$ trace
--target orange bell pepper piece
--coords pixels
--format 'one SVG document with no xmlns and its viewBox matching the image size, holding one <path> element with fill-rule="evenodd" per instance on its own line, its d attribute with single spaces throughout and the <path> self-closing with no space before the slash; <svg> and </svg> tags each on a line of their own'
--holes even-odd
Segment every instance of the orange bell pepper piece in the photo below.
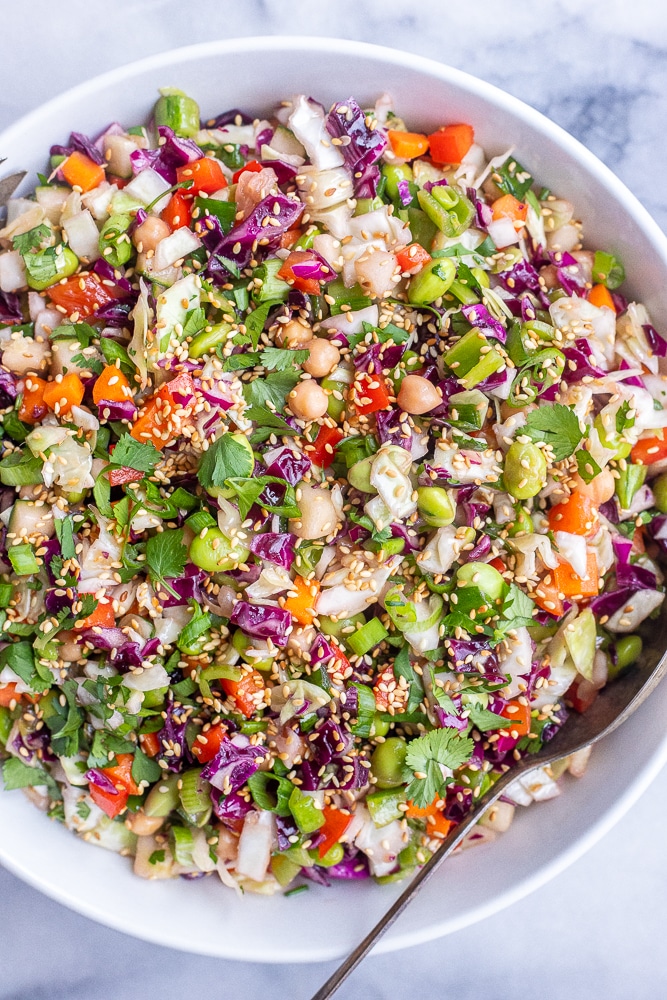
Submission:
<svg viewBox="0 0 667 1000">
<path fill-rule="evenodd" d="M 587 556 L 587 567 L 586 578 L 579 577 L 568 562 L 561 560 L 556 568 L 552 572 L 555 584 L 559 592 L 568 597 L 591 597 L 597 595 L 599 591 L 599 584 L 596 555 L 588 551 Z"/>
<path fill-rule="evenodd" d="M 289 596 L 285 601 L 284 608 L 289 611 L 298 622 L 303 625 L 311 625 L 315 617 L 314 604 L 317 599 L 320 588 L 319 582 L 315 580 L 307 580 L 298 575 L 293 582 L 291 593 L 295 596 Z"/>
<path fill-rule="evenodd" d="M 69 413 L 73 406 L 77 406 L 82 402 L 85 390 L 81 378 L 75 373 L 70 373 L 63 376 L 60 381 L 56 380 L 46 384 L 43 393 L 43 399 L 47 406 L 59 415 Z"/>
<path fill-rule="evenodd" d="M 107 365 L 97 379 L 93 387 L 93 399 L 96 405 L 103 401 L 125 402 L 132 399 L 132 391 L 128 380 L 122 371 L 114 365 Z"/>
<path fill-rule="evenodd" d="M 431 261 L 431 256 L 419 243 L 412 243 L 396 252 L 396 261 L 402 273 L 408 273 L 412 274 L 416 273 Z"/>
<path fill-rule="evenodd" d="M 510 194 L 505 194 L 492 203 L 492 215 L 494 220 L 498 220 L 504 218 L 508 218 L 513 221 L 525 221 L 527 217 L 528 207 L 526 203 L 520 201 Z"/>
<path fill-rule="evenodd" d="M 657 436 L 640 439 L 633 447 L 631 453 L 631 459 L 634 464 L 649 465 L 667 458 L 667 438 L 664 439 Z"/>
<path fill-rule="evenodd" d="M 393 153 L 401 159 L 410 160 L 424 155 L 429 149 L 429 141 L 426 135 L 418 133 L 409 132 L 405 132 L 397 130 L 388 130 L 387 134 L 391 147 Z"/>
<path fill-rule="evenodd" d="M 227 728 L 221 724 L 212 725 L 204 732 L 199 732 L 194 741 L 191 750 L 192 754 L 200 763 L 204 764 L 210 762 L 217 754 L 227 732 Z"/>
<path fill-rule="evenodd" d="M 513 737 L 522 737 L 530 734 L 531 724 L 531 713 L 530 706 L 519 699 L 513 699 L 507 704 L 499 714 L 508 719 L 508 729 Z"/>
<path fill-rule="evenodd" d="M 320 859 L 324 858 L 328 852 L 341 838 L 352 821 L 352 815 L 330 806 L 324 806 L 323 811 L 325 822 L 318 832 L 324 838 L 319 844 L 317 849 Z"/>
<path fill-rule="evenodd" d="M 590 290 L 588 294 L 588 300 L 594 305 L 598 307 L 606 307 L 616 312 L 612 295 L 605 285 L 601 284 L 595 284 Z"/>
<path fill-rule="evenodd" d="M 395 686 L 396 681 L 393 666 L 389 665 L 382 669 L 376 677 L 373 685 L 373 689 L 376 705 L 376 709 L 381 712 L 387 712 L 389 705 L 389 693 L 385 688 L 389 686 Z"/>
<path fill-rule="evenodd" d="M 109 598 L 103 597 L 98 602 L 97 606 L 90 615 L 76 623 L 73 627 L 75 631 L 83 631 L 96 626 L 101 627 L 115 627 L 115 615 L 112 602 Z"/>
<path fill-rule="evenodd" d="M 172 196 L 166 207 L 160 214 L 160 218 L 168 224 L 172 232 L 182 227 L 189 227 L 191 222 L 191 211 L 190 202 L 182 190 L 177 190 Z"/>
<path fill-rule="evenodd" d="M 460 164 L 474 142 L 474 129 L 470 124 L 459 123 L 443 127 L 434 133 L 428 136 L 431 158 L 436 164 Z"/>
<path fill-rule="evenodd" d="M 161 750 L 159 738 L 156 732 L 140 734 L 139 738 L 140 748 L 148 757 L 156 757 Z"/>
<path fill-rule="evenodd" d="M 437 835 L 442 838 L 446 837 L 454 824 L 452 821 L 445 818 L 441 810 L 437 808 L 436 803 L 441 800 L 437 797 L 431 804 L 424 808 L 417 807 L 410 799 L 407 803 L 408 807 L 404 815 L 409 818 L 416 819 L 422 819 L 426 821 L 426 831 L 430 836 Z"/>
<path fill-rule="evenodd" d="M 191 377 L 184 373 L 160 387 L 141 409 L 130 431 L 131 436 L 141 442 L 150 442 L 159 450 L 163 449 L 171 438 L 178 432 L 180 418 L 190 412 L 190 405 L 183 406 L 179 399 L 179 395 L 190 395 L 194 398 L 194 387 Z"/>
<path fill-rule="evenodd" d="M 63 309 L 68 316 L 78 312 L 79 319 L 86 320 L 92 316 L 100 309 L 117 299 L 125 297 L 127 293 L 117 286 L 109 286 L 103 283 L 99 276 L 92 272 L 78 274 L 64 280 L 50 287 L 47 293 L 52 302 Z"/>
<path fill-rule="evenodd" d="M 78 187 L 84 193 L 89 192 L 103 182 L 105 178 L 104 168 L 79 151 L 75 149 L 60 166 L 60 171 L 67 182 L 73 187 Z"/>
<path fill-rule="evenodd" d="M 33 425 L 41 421 L 46 414 L 48 407 L 44 400 L 44 391 L 48 384 L 45 380 L 33 375 L 27 375 L 25 382 L 21 404 L 18 413 L 19 419 L 25 423 Z"/>
<path fill-rule="evenodd" d="M 253 668 L 244 673 L 239 681 L 221 679 L 220 684 L 225 693 L 234 700 L 239 711 L 248 718 L 255 714 L 264 704 L 263 696 L 265 688 L 264 681 L 260 673 Z"/>
<path fill-rule="evenodd" d="M 598 517 L 597 510 L 589 497 L 582 493 L 575 490 L 568 499 L 552 507 L 547 514 L 550 531 L 562 531 L 582 535 L 589 535 L 597 531 Z"/>
<path fill-rule="evenodd" d="M 198 160 L 176 168 L 177 182 L 192 181 L 192 186 L 186 189 L 182 189 L 185 196 L 190 197 L 202 193 L 211 194 L 228 186 L 228 182 L 218 161 L 206 155 Z"/>
<path fill-rule="evenodd" d="M 89 793 L 94 802 L 111 818 L 115 818 L 126 808 L 129 795 L 137 795 L 141 793 L 132 776 L 131 771 L 134 758 L 133 754 L 118 754 L 116 758 L 118 763 L 114 766 L 100 769 L 103 774 L 108 777 L 115 787 L 116 794 L 105 790 L 92 783 L 89 787 Z"/>
</svg>

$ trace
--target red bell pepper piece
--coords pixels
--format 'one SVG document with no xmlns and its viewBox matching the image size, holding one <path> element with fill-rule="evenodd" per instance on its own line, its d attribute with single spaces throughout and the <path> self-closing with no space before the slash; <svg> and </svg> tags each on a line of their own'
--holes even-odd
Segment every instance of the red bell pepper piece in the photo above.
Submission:
<svg viewBox="0 0 667 1000">
<path fill-rule="evenodd" d="M 260 172 L 263 168 L 262 164 L 255 160 L 251 160 L 233 174 L 232 181 L 235 185 L 243 173 L 247 171 L 252 172 Z"/>
<path fill-rule="evenodd" d="M 201 732 L 196 736 L 191 749 L 192 754 L 200 763 L 204 764 L 210 762 L 217 754 L 225 737 L 227 730 L 222 724 L 218 723 L 209 727 L 205 732 Z"/>
<path fill-rule="evenodd" d="M 164 210 L 160 213 L 160 217 L 168 224 L 172 232 L 183 227 L 190 227 L 191 221 L 191 213 L 190 200 L 182 190 L 175 191 Z"/>
<path fill-rule="evenodd" d="M 131 771 L 134 758 L 132 754 L 117 754 L 117 765 L 100 769 L 103 774 L 110 779 L 116 790 L 115 794 L 90 783 L 89 792 L 92 799 L 110 818 L 115 818 L 126 808 L 129 795 L 140 795 L 140 790 L 132 777 Z"/>
<path fill-rule="evenodd" d="M 318 832 L 324 839 L 319 843 L 317 848 L 320 859 L 324 858 L 328 852 L 340 839 L 350 824 L 352 820 L 351 814 L 346 813 L 337 808 L 325 806 L 323 809 L 323 814 L 325 818 L 325 822 Z"/>
<path fill-rule="evenodd" d="M 305 446 L 305 450 L 312 463 L 321 468 L 325 468 L 332 464 L 336 447 L 343 438 L 345 434 L 339 429 L 325 424 L 319 427 L 317 437 L 313 443 Z"/>
<path fill-rule="evenodd" d="M 387 384 L 382 374 L 371 374 L 362 372 L 357 374 L 356 380 L 353 387 L 353 399 L 358 413 L 363 415 L 385 409 L 391 404 L 391 398 Z"/>
</svg>

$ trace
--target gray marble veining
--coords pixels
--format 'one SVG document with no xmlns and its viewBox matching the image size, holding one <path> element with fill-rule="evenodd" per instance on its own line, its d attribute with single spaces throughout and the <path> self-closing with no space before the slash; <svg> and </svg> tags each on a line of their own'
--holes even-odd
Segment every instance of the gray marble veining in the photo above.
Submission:
<svg viewBox="0 0 667 1000">
<path fill-rule="evenodd" d="M 620 176 L 663 227 L 667 227 L 667 189 L 664 178 L 667 144 L 667 11 L 654 0 L 486 0 L 456 5 L 437 0 L 248 0 L 198 0 L 190 4 L 168 0 L 119 0 L 112 5 L 93 0 L 33 0 L 4 6 L 0 128 L 61 90 L 125 62 L 186 43 L 251 34 L 308 34 L 354 38 L 394 46 L 442 60 L 500 86 L 544 112 L 582 141 Z M 520 995 L 555 1000 L 648 998 L 667 995 L 667 968 L 662 960 L 667 860 L 662 833 L 667 815 L 667 774 L 663 773 L 646 796 L 601 843 L 569 870 L 512 909 L 445 940 L 366 962 L 340 997 L 391 1000 L 402 997 L 510 1000 Z M 72 914 L 0 870 L 0 1000 L 135 1000 L 139 996 L 178 1000 L 185 996 L 249 1000 L 292 1000 L 308 996 L 331 969 L 246 966 L 183 955 L 137 942 Z M 295 900 L 295 933 L 316 933 L 316 929 L 298 928 L 298 896 Z"/>
</svg>

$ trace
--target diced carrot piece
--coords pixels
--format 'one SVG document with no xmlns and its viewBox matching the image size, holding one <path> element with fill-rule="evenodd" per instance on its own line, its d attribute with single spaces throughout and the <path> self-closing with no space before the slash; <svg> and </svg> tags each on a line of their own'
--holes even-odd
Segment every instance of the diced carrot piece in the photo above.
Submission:
<svg viewBox="0 0 667 1000">
<path fill-rule="evenodd" d="M 13 681 L 0 686 L 0 707 L 9 708 L 13 702 L 21 702 L 22 695 L 16 692 L 17 685 Z"/>
<path fill-rule="evenodd" d="M 559 618 L 563 615 L 564 611 L 563 601 L 559 596 L 559 591 L 552 574 L 550 572 L 545 579 L 540 581 L 537 585 L 534 592 L 529 593 L 531 597 L 540 608 Z M 547 578 L 549 582 L 544 582 Z"/>
<path fill-rule="evenodd" d="M 316 602 L 320 587 L 319 581 L 313 580 L 305 580 L 302 576 L 297 576 L 292 585 L 292 595 L 285 600 L 284 606 L 301 625 L 311 625 L 315 617 L 314 604 Z"/>
<path fill-rule="evenodd" d="M 77 406 L 82 402 L 85 390 L 81 378 L 75 373 L 70 373 L 63 376 L 61 381 L 48 382 L 44 389 L 43 398 L 46 405 L 60 415 L 69 413 L 73 406 Z"/>
<path fill-rule="evenodd" d="M 132 392 L 128 380 L 122 371 L 114 365 L 107 365 L 97 379 L 93 387 L 93 400 L 97 405 L 103 400 L 119 402 L 125 402 L 132 399 Z"/>
<path fill-rule="evenodd" d="M 434 133 L 428 136 L 431 158 L 436 164 L 460 164 L 474 142 L 474 128 L 468 124 L 459 123 L 443 127 Z"/>
<path fill-rule="evenodd" d="M 588 597 L 596 596 L 599 591 L 599 585 L 596 555 L 592 552 L 587 552 L 587 570 L 585 580 L 578 576 L 568 562 L 561 560 L 556 568 L 552 572 L 558 591 L 568 597 L 573 597 L 577 596 Z"/>
<path fill-rule="evenodd" d="M 76 149 L 61 163 L 59 168 L 66 181 L 73 187 L 78 187 L 84 193 L 90 191 L 104 181 L 105 177 L 104 168 Z"/>
<path fill-rule="evenodd" d="M 527 217 L 528 207 L 526 203 L 520 201 L 510 194 L 505 194 L 492 203 L 492 215 L 494 220 L 498 220 L 504 218 L 508 218 L 513 221 L 525 221 Z"/>
<path fill-rule="evenodd" d="M 588 300 L 594 305 L 598 307 L 606 307 L 616 312 L 612 295 L 605 285 L 601 284 L 595 284 L 590 290 L 588 294 Z"/>
<path fill-rule="evenodd" d="M 429 150 L 429 141 L 426 135 L 418 133 L 408 132 L 396 130 L 388 130 L 387 134 L 391 147 L 393 153 L 401 159 L 410 160 L 423 155 Z"/>
<path fill-rule="evenodd" d="M 33 375 L 27 375 L 25 382 L 21 404 L 18 413 L 19 419 L 25 423 L 33 425 L 41 421 L 47 412 L 48 408 L 44 400 L 44 391 L 48 384 L 45 380 Z"/>
</svg>

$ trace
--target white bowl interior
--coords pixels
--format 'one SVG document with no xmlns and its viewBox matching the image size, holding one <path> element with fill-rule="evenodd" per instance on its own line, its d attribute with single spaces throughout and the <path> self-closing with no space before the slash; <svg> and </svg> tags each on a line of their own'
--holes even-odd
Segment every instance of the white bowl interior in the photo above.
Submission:
<svg viewBox="0 0 667 1000">
<path fill-rule="evenodd" d="M 234 106 L 265 114 L 284 96 L 305 91 L 326 103 L 352 95 L 362 103 L 371 103 L 384 90 L 392 94 L 398 112 L 415 128 L 430 129 L 450 120 L 473 122 L 479 142 L 492 154 L 514 146 L 519 159 L 541 183 L 574 202 L 589 245 L 615 251 L 625 263 L 631 293 L 647 304 L 655 322 L 667 320 L 667 241 L 637 200 L 598 160 L 571 137 L 530 108 L 493 87 L 443 65 L 413 55 L 359 43 L 305 38 L 264 38 L 209 43 L 150 58 L 77 87 L 24 118 L 0 136 L 0 155 L 7 157 L 3 173 L 26 168 L 32 173 L 20 190 L 28 190 L 36 170 L 44 170 L 50 143 L 65 142 L 71 129 L 94 134 L 114 119 L 128 125 L 148 119 L 158 86 L 178 86 L 199 100 L 204 117 Z M 315 886 L 293 898 L 237 897 L 213 878 L 198 881 L 146 882 L 133 876 L 128 860 L 91 848 L 57 824 L 50 824 L 21 794 L 0 794 L 0 860 L 16 874 L 66 905 L 113 927 L 164 945 L 227 958 L 274 962 L 318 961 L 341 956 L 358 942 L 401 890 L 400 886 L 378 888 L 373 882 L 335 884 L 330 890 Z M 667 757 L 667 685 L 663 685 L 631 720 L 597 749 L 585 779 L 568 782 L 567 795 L 533 808 L 492 845 L 468 851 L 447 863 L 380 943 L 379 952 L 403 947 L 460 929 L 518 899 L 573 861 L 619 818 L 650 782 Z"/>
</svg>

